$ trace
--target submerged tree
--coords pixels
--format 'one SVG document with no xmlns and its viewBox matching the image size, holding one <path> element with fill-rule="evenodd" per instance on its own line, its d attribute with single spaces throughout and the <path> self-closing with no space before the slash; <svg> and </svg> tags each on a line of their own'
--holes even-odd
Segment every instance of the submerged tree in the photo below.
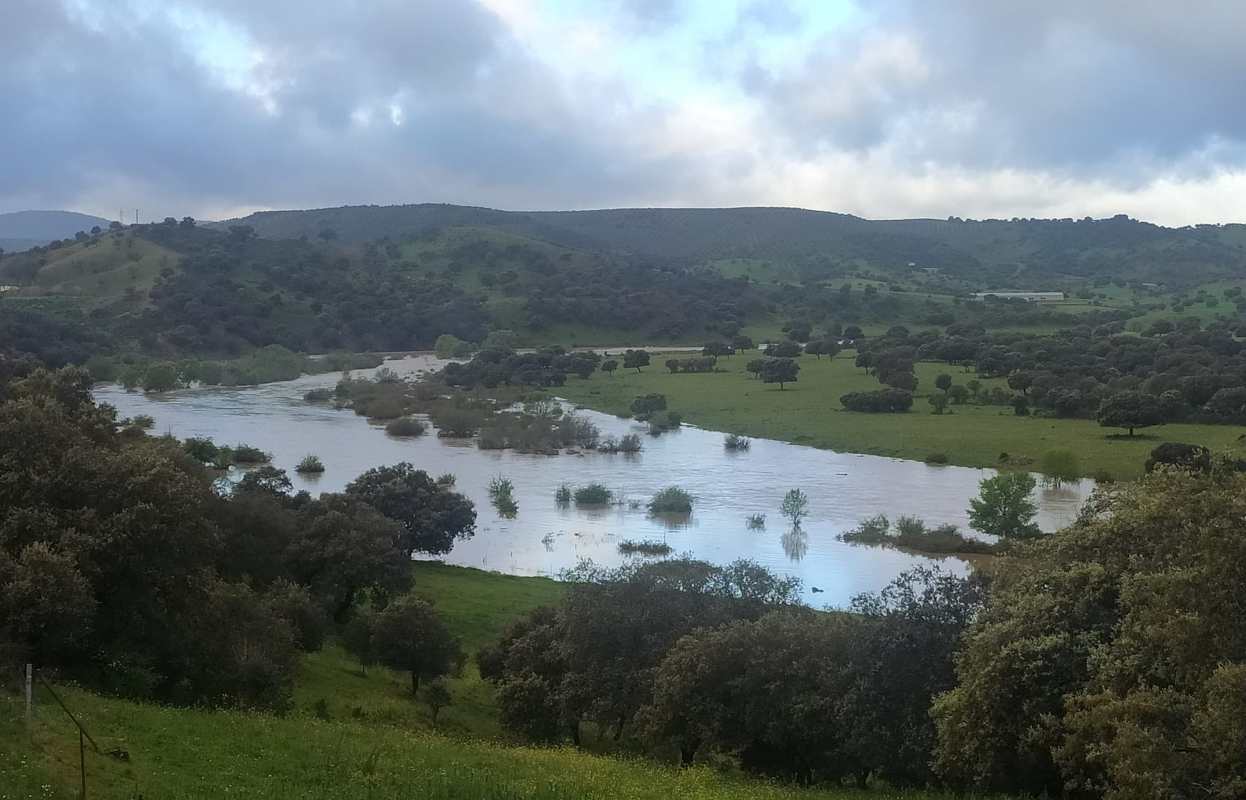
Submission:
<svg viewBox="0 0 1246 800">
<path fill-rule="evenodd" d="M 1005 538 L 1032 537 L 1041 533 L 1033 521 L 1038 509 L 1029 497 L 1036 486 L 1036 480 L 1027 472 L 1012 472 L 985 479 L 980 482 L 980 495 L 970 501 L 969 515 L 971 527 L 981 532 Z"/>
<path fill-rule="evenodd" d="M 781 513 L 791 521 L 794 527 L 799 527 L 803 518 L 808 515 L 809 498 L 800 488 L 795 488 L 788 491 L 781 504 Z"/>
</svg>

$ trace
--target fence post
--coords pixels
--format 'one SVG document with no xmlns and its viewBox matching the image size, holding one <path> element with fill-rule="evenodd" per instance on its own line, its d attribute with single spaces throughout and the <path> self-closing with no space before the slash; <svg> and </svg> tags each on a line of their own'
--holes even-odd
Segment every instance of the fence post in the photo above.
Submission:
<svg viewBox="0 0 1246 800">
<path fill-rule="evenodd" d="M 32 664 L 27 663 L 25 667 L 25 681 L 24 685 L 25 693 L 25 705 L 26 721 L 28 728 L 33 727 L 33 695 L 32 686 L 33 668 Z"/>
</svg>

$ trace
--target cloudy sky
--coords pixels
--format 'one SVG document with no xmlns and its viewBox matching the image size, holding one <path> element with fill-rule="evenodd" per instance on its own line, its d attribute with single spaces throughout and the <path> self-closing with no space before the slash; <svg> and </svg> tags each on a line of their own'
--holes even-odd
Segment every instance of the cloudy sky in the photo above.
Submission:
<svg viewBox="0 0 1246 800">
<path fill-rule="evenodd" d="M 140 208 L 142 216 L 224 217 L 255 209 L 436 201 L 521 209 L 663 206 L 787 205 L 849 212 L 871 217 L 1105 216 L 1121 212 L 1159 222 L 1246 221 L 1246 3 L 1135 0 L 362 0 L 0 0 L 0 211 L 64 207 L 116 218 L 118 208 Z"/>
</svg>

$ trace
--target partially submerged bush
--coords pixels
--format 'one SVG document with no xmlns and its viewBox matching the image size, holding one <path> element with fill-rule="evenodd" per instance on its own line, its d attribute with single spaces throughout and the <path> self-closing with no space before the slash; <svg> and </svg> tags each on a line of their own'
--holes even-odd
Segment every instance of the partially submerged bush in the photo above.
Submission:
<svg viewBox="0 0 1246 800">
<path fill-rule="evenodd" d="M 910 516 L 902 516 L 897 519 L 893 530 L 890 521 L 882 514 L 863 521 L 856 528 L 845 532 L 838 537 L 842 541 L 850 543 L 877 546 L 887 546 L 935 554 L 993 554 L 999 551 L 998 546 L 962 535 L 954 525 L 946 524 L 929 529 L 921 519 Z"/>
<path fill-rule="evenodd" d="M 315 455 L 307 455 L 300 461 L 296 467 L 296 472 L 305 474 L 310 473 L 323 473 L 325 470 L 325 466 L 319 457 Z"/>
<path fill-rule="evenodd" d="M 766 515 L 761 513 L 756 513 L 748 516 L 746 522 L 748 529 L 753 530 L 760 530 L 765 528 L 766 524 Z"/>
<path fill-rule="evenodd" d="M 669 555 L 673 549 L 667 543 L 650 540 L 624 540 L 618 544 L 618 550 L 621 554 L 630 555 L 662 556 Z"/>
<path fill-rule="evenodd" d="M 555 497 L 556 504 L 564 506 L 567 505 L 571 502 L 572 496 L 572 491 L 568 485 L 563 484 L 556 490 Z"/>
<path fill-rule="evenodd" d="M 693 498 L 690 494 L 681 488 L 672 486 L 662 490 L 653 496 L 648 505 L 649 511 L 653 513 L 689 513 L 692 509 Z"/>
<path fill-rule="evenodd" d="M 310 390 L 304 394 L 304 401 L 311 403 L 326 403 L 330 401 L 334 398 L 334 390 L 327 388 L 318 388 Z"/>
<path fill-rule="evenodd" d="M 745 451 L 750 450 L 751 442 L 748 438 L 733 434 L 728 434 L 724 440 L 724 448 L 729 451 Z"/>
<path fill-rule="evenodd" d="M 602 484 L 596 483 L 578 488 L 574 491 L 574 500 L 577 505 L 605 505 L 609 503 L 613 496 L 612 492 Z"/>
<path fill-rule="evenodd" d="M 426 425 L 419 420 L 413 417 L 408 416 L 398 418 L 391 421 L 386 425 L 385 430 L 387 434 L 397 437 L 415 437 L 423 434 L 426 430 Z"/>
<path fill-rule="evenodd" d="M 249 445 L 243 444 L 238 444 L 232 451 L 232 459 L 235 464 L 261 464 L 271 462 L 271 454 Z"/>
</svg>

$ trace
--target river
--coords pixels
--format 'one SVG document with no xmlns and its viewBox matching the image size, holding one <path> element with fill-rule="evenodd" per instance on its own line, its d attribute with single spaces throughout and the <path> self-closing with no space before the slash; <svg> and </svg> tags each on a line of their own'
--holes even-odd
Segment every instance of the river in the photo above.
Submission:
<svg viewBox="0 0 1246 800">
<path fill-rule="evenodd" d="M 302 395 L 311 388 L 334 386 L 340 375 L 333 373 L 253 387 L 188 389 L 147 396 L 107 384 L 95 388 L 96 401 L 114 405 L 122 417 L 146 413 L 156 419 L 152 433 L 211 438 L 219 444 L 249 443 L 273 454 L 273 465 L 288 470 L 297 490 L 338 491 L 368 468 L 407 460 L 433 474 L 454 473 L 457 487 L 477 504 L 477 535 L 456 545 L 445 562 L 520 575 L 553 575 L 585 558 L 607 566 L 624 562 L 616 547 L 624 539 L 665 541 L 677 552 L 720 564 L 744 557 L 802 580 L 808 603 L 843 606 L 857 593 L 878 590 L 905 569 L 931 560 L 895 550 L 846 545 L 835 536 L 874 514 L 919 516 L 931 524 L 952 523 L 967 529 L 967 506 L 981 479 L 995 472 L 865 455 L 847 454 L 756 438 L 747 452 L 726 452 L 721 433 L 689 427 L 657 437 L 644 436 L 644 451 L 633 456 L 598 454 L 544 456 L 480 450 L 468 441 L 439 439 L 433 431 L 415 439 L 397 439 L 353 412 L 305 402 Z M 554 491 L 564 483 L 572 486 L 602 482 L 619 496 L 642 503 L 660 489 L 675 484 L 694 494 L 695 509 L 685 525 L 659 520 L 626 505 L 595 510 L 558 507 Z M 1089 481 L 1036 492 L 1040 526 L 1049 532 L 1070 522 L 1094 485 Z M 512 480 L 519 509 L 513 520 L 501 517 L 489 503 L 488 483 L 498 475 Z M 811 513 L 795 533 L 778 512 L 784 493 L 797 486 L 809 495 Z M 645 431 L 638 423 L 582 409 L 606 436 Z M 386 367 L 409 376 L 445 363 L 422 354 L 386 362 Z M 327 469 L 320 476 L 300 476 L 293 468 L 307 454 L 319 455 Z M 748 530 L 746 517 L 765 513 L 765 529 Z M 949 558 L 938 562 L 947 570 L 964 573 L 965 562 Z"/>
</svg>

